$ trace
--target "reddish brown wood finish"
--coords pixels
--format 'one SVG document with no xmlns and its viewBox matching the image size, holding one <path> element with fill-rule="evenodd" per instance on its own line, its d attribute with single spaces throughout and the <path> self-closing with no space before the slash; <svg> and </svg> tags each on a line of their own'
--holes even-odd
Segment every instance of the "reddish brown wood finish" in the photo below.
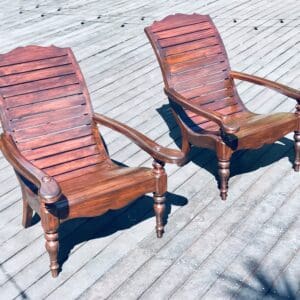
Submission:
<svg viewBox="0 0 300 300">
<path fill-rule="evenodd" d="M 23 227 L 29 227 L 34 209 L 40 215 L 46 239 L 46 248 L 50 257 L 50 267 L 53 277 L 57 276 L 59 267 L 57 260 L 59 245 L 58 230 L 60 223 L 72 218 L 97 216 L 109 210 L 121 208 L 145 193 L 154 192 L 157 236 L 161 238 L 163 231 L 164 196 L 167 186 L 167 178 L 163 168 L 164 162 L 182 163 L 184 156 L 182 152 L 162 147 L 140 133 L 121 123 L 92 112 L 89 94 L 79 67 L 70 48 L 28 46 L 23 48 L 18 48 L 6 54 L 0 55 L 0 97 L 1 121 L 4 132 L 1 136 L 1 151 L 14 168 L 21 185 L 23 200 Z M 125 135 L 154 158 L 153 169 L 120 167 L 111 161 L 105 149 L 96 124 L 107 126 Z"/>
<path fill-rule="evenodd" d="M 216 28 L 209 16 L 196 14 L 190 15 L 176 14 L 167 17 L 145 28 L 145 32 L 148 37 L 158 59 L 164 80 L 165 92 L 168 96 L 173 113 L 182 133 L 182 151 L 187 155 L 190 149 L 190 144 L 215 150 L 218 158 L 220 185 L 220 195 L 223 200 L 227 198 L 228 182 L 230 174 L 230 159 L 233 152 L 240 149 L 258 148 L 267 143 L 273 143 L 291 131 L 295 131 L 295 158 L 294 169 L 299 172 L 300 164 L 300 95 L 299 91 L 265 79 L 237 72 L 231 71 L 224 45 Z M 245 80 L 257 84 L 265 86 L 294 99 L 298 102 L 296 113 L 279 113 L 260 115 L 250 112 L 243 104 L 238 94 L 233 79 Z"/>
</svg>

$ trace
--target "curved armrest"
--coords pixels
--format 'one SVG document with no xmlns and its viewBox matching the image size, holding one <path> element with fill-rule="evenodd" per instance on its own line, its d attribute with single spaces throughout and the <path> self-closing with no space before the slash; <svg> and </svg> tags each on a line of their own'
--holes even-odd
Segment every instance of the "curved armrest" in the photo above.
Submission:
<svg viewBox="0 0 300 300">
<path fill-rule="evenodd" d="M 295 99 L 300 105 L 300 91 L 293 88 L 291 88 L 282 84 L 272 81 L 256 76 L 234 71 L 230 71 L 230 75 L 232 78 L 250 82 L 259 85 L 261 85 L 274 90 L 286 96 Z"/>
<path fill-rule="evenodd" d="M 228 134 L 233 134 L 239 131 L 240 128 L 234 124 L 230 123 L 226 123 L 226 116 L 224 116 L 217 112 L 207 109 L 203 109 L 189 102 L 183 97 L 179 94 L 173 89 L 169 89 L 165 87 L 164 91 L 165 91 L 166 95 L 173 101 L 187 109 L 212 121 L 218 124 L 223 132 L 227 133 Z"/>
<path fill-rule="evenodd" d="M 131 128 L 128 126 L 117 121 L 97 113 L 94 113 L 93 118 L 95 122 L 110 128 L 123 134 L 142 149 L 151 155 L 155 159 L 159 161 L 171 163 L 175 163 L 179 165 L 185 161 L 185 157 L 182 151 L 166 148 L 161 146 L 141 133 L 136 130 Z"/>
<path fill-rule="evenodd" d="M 13 167 L 18 172 L 27 179 L 35 184 L 39 189 L 39 195 L 45 203 L 50 204 L 56 202 L 59 198 L 61 194 L 61 191 L 59 186 L 55 179 L 49 176 L 41 170 L 36 167 L 29 162 L 19 151 L 15 145 L 11 137 L 5 134 L 1 134 L 1 138 L 0 142 L 1 150 L 3 154 L 8 161 Z"/>
</svg>

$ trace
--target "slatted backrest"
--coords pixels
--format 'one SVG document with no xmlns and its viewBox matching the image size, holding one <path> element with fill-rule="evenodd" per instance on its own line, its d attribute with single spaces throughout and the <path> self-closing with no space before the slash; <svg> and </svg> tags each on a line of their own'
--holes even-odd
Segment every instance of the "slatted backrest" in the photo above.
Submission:
<svg viewBox="0 0 300 300">
<path fill-rule="evenodd" d="M 191 102 L 201 107 L 217 111 L 225 115 L 235 114 L 245 110 L 245 109 L 235 89 L 233 81 L 229 77 L 229 72 L 230 68 L 226 52 L 220 36 L 214 24 L 209 16 L 196 14 L 190 15 L 180 14 L 176 14 L 167 17 L 163 20 L 154 22 L 151 26 L 144 28 L 159 61 L 166 87 L 172 88 Z M 202 118 L 189 111 L 186 111 L 187 115 L 191 118 L 194 124 L 199 124 L 206 129 L 210 128 L 217 129 L 217 125 Z"/>
<path fill-rule="evenodd" d="M 70 48 L 28 46 L 15 49 L 8 53 L 0 55 L 0 94 L 1 118 L 3 130 L 11 135 L 21 153 L 36 166 L 42 169 L 48 174 L 55 177 L 59 180 L 63 180 L 77 176 L 94 168 L 103 162 L 108 157 L 99 136 L 95 132 L 96 127 L 92 120 L 92 110 L 88 91 L 78 64 Z"/>
</svg>

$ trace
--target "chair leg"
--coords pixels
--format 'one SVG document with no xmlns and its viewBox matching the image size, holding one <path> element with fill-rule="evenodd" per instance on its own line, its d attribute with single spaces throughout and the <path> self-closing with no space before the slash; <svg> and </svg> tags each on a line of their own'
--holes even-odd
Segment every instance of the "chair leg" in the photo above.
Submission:
<svg viewBox="0 0 300 300">
<path fill-rule="evenodd" d="M 23 209 L 22 224 L 24 228 L 28 228 L 31 224 L 33 214 L 33 210 L 28 203 L 26 199 L 23 198 Z"/>
<path fill-rule="evenodd" d="M 299 172 L 300 168 L 300 131 L 295 131 L 294 137 L 295 145 L 294 143 L 295 147 L 295 153 L 294 170 L 297 172 Z"/>
<path fill-rule="evenodd" d="M 226 200 L 227 196 L 228 188 L 228 183 L 230 175 L 230 160 L 223 160 L 219 159 L 218 162 L 218 167 L 219 183 L 220 195 L 222 200 Z"/>
<path fill-rule="evenodd" d="M 53 277 L 57 277 L 59 272 L 58 256 L 59 246 L 59 234 L 58 236 L 59 219 L 44 205 L 46 204 L 42 204 L 41 207 L 41 220 L 45 235 L 45 247 L 49 255 L 50 261 L 50 269 L 52 276 Z"/>
<path fill-rule="evenodd" d="M 45 237 L 46 241 L 45 246 L 50 258 L 50 269 L 51 273 L 54 278 L 58 276 L 59 269 L 58 258 L 59 243 L 58 240 L 58 232 L 45 232 Z"/>
<path fill-rule="evenodd" d="M 160 238 L 163 236 L 164 230 L 164 224 L 163 219 L 165 211 L 165 199 L 166 199 L 164 195 L 159 195 L 155 193 L 154 193 L 153 199 L 154 197 L 154 210 L 156 218 L 156 229 L 157 237 Z"/>
<path fill-rule="evenodd" d="M 153 173 L 156 179 L 156 186 L 154 194 L 153 192 L 154 204 L 154 210 L 156 218 L 156 228 L 157 238 L 161 238 L 164 232 L 164 215 L 166 207 L 165 202 L 165 196 L 167 185 L 167 178 L 166 173 L 164 167 L 164 163 L 159 161 L 154 160 L 153 163 Z"/>
</svg>

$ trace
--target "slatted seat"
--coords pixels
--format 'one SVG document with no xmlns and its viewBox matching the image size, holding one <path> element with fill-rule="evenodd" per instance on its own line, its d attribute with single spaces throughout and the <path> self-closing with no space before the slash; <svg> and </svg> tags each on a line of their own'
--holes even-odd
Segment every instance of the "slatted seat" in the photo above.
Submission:
<svg viewBox="0 0 300 300">
<path fill-rule="evenodd" d="M 126 168 L 113 166 L 109 168 L 101 168 L 97 171 L 93 172 L 92 176 L 82 176 L 66 180 L 60 183 L 62 195 L 65 195 L 65 199 L 63 199 L 57 203 L 60 215 L 60 219 L 75 217 L 82 217 L 82 212 L 85 206 L 93 206 L 96 216 L 109 210 L 110 209 L 118 209 L 128 204 L 128 202 L 146 193 L 149 189 L 155 190 L 155 179 L 152 170 L 147 168 Z M 92 212 L 91 212 L 86 216 L 92 216 Z M 100 185 L 102 189 L 98 189 Z M 116 196 L 114 200 L 114 195 Z"/>
<path fill-rule="evenodd" d="M 78 217 L 88 217 L 100 215 L 111 209 L 117 209 L 126 205 L 135 199 L 149 192 L 154 192 L 154 208 L 157 222 L 156 229 L 158 238 L 163 235 L 163 215 L 165 207 L 166 175 L 163 167 L 165 162 L 180 163 L 184 157 L 180 151 L 168 149 L 160 146 L 140 133 L 123 124 L 98 114 L 93 113 L 86 85 L 75 58 L 70 48 L 28 46 L 13 50 L 9 53 L 0 55 L 0 101 L 1 121 L 4 132 L 1 136 L 1 151 L 14 168 L 21 185 L 23 200 L 23 226 L 30 226 L 33 210 L 40 215 L 46 239 L 46 248 L 50 257 L 50 267 L 53 277 L 57 276 L 59 267 L 57 260 L 58 250 L 58 227 L 61 222 Z M 122 133 L 147 152 L 154 158 L 153 169 L 122 167 L 111 161 L 98 131 L 97 124 L 109 127 Z"/>
<path fill-rule="evenodd" d="M 228 186 L 230 159 L 233 152 L 240 149 L 246 149 L 257 148 L 267 143 L 273 143 L 291 131 L 295 131 L 295 144 L 296 154 L 294 167 L 297 172 L 300 167 L 300 92 L 296 90 L 271 81 L 242 73 L 231 71 L 226 52 L 220 36 L 213 22 L 209 16 L 196 14 L 191 15 L 175 14 L 154 23 L 145 29 L 147 35 L 158 59 L 164 79 L 165 91 L 169 99 L 172 111 L 181 129 L 182 135 L 182 149 L 187 156 L 190 149 L 190 144 L 215 150 L 219 161 L 220 190 L 222 199 L 226 199 Z M 281 113 L 261 115 L 252 113 L 245 107 L 238 94 L 234 83 L 234 79 L 244 80 L 271 88 L 297 101 L 296 113 Z"/>
</svg>

